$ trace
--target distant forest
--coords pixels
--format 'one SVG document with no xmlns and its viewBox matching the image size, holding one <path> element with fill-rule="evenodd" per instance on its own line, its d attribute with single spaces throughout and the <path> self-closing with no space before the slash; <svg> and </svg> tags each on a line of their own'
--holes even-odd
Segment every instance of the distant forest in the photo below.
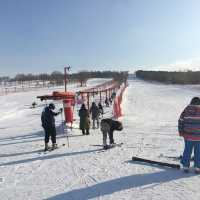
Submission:
<svg viewBox="0 0 200 200">
<path fill-rule="evenodd" d="M 17 82 L 20 84 L 22 84 L 26 82 L 37 81 L 49 82 L 58 85 L 62 85 L 64 82 L 64 73 L 63 73 L 59 71 L 55 71 L 50 74 L 44 73 L 38 74 L 34 74 L 28 73 L 30 74 L 24 74 L 20 73 L 15 76 L 14 78 L 10 78 L 9 76 L 4 76 L 0 77 L 0 84 L 3 84 L 11 82 Z M 81 86 L 85 85 L 88 79 L 91 78 L 113 78 L 113 79 L 121 82 L 125 81 L 128 77 L 128 71 L 79 71 L 81 72 L 73 73 L 68 73 L 67 76 L 67 81 L 70 82 L 76 82 L 80 83 Z"/>
<path fill-rule="evenodd" d="M 136 71 L 136 77 L 145 80 L 152 81 L 156 81 L 164 83 L 175 84 L 200 84 L 200 71 L 196 71 L 178 72 L 158 71 L 147 71 L 140 70 Z"/>
</svg>

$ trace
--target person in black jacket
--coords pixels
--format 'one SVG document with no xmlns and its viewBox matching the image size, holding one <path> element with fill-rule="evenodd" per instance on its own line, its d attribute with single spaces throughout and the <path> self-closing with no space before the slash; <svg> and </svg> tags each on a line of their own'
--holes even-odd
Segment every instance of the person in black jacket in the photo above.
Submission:
<svg viewBox="0 0 200 200">
<path fill-rule="evenodd" d="M 50 103 L 49 106 L 45 107 L 43 111 L 41 116 L 42 126 L 44 128 L 45 134 L 45 151 L 46 151 L 50 148 L 48 147 L 49 137 L 51 137 L 52 145 L 52 149 L 55 149 L 57 147 L 56 140 L 56 133 L 55 120 L 54 116 L 55 116 L 61 113 L 62 112 L 61 108 L 59 112 L 54 112 L 55 106 L 53 103 Z"/>
<path fill-rule="evenodd" d="M 113 145 L 114 143 L 113 133 L 115 130 L 120 131 L 123 129 L 122 123 L 118 121 L 108 118 L 106 118 L 101 120 L 101 129 L 103 136 L 103 143 L 104 149 L 107 149 L 108 148 L 107 141 L 107 134 L 108 134 L 110 142 L 110 145 Z"/>
<path fill-rule="evenodd" d="M 103 116 L 104 112 L 103 107 L 100 101 L 98 104 L 99 111 L 102 116 Z"/>
<path fill-rule="evenodd" d="M 89 135 L 90 123 L 89 113 L 85 106 L 85 104 L 82 104 L 82 105 L 79 111 L 80 123 L 79 127 L 80 129 L 81 131 L 82 129 L 82 134 L 84 135 L 86 135 L 84 134 Z"/>
<path fill-rule="evenodd" d="M 99 121 L 100 111 L 98 107 L 95 102 L 92 102 L 92 105 L 90 109 L 90 113 L 92 116 L 93 125 L 93 129 L 95 129 L 95 120 L 97 123 L 97 128 L 99 128 Z"/>
<path fill-rule="evenodd" d="M 105 103 L 106 107 L 109 107 L 109 101 L 107 97 L 106 96 Z"/>
</svg>

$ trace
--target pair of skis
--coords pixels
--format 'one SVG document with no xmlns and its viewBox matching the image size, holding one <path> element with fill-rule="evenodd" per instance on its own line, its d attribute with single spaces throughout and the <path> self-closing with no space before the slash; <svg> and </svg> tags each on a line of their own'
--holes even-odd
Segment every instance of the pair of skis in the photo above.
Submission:
<svg viewBox="0 0 200 200">
<path fill-rule="evenodd" d="M 52 148 L 54 147 L 50 147 L 47 149 L 40 150 L 39 149 L 38 154 L 46 154 L 50 152 L 54 151 L 60 148 L 61 147 L 56 146 L 58 147 Z"/>
<path fill-rule="evenodd" d="M 116 147 L 120 147 L 124 144 L 122 143 L 116 143 L 108 145 L 107 145 L 105 149 L 104 145 L 98 145 L 100 144 L 94 145 L 91 146 L 102 147 L 102 150 L 106 150 Z"/>
</svg>

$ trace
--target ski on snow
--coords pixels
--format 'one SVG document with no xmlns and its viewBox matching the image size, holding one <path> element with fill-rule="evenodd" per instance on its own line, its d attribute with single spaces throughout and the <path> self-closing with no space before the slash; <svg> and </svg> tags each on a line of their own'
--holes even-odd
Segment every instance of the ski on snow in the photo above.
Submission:
<svg viewBox="0 0 200 200">
<path fill-rule="evenodd" d="M 90 145 L 92 146 L 101 147 L 103 148 L 99 150 L 98 153 L 103 152 L 116 147 L 120 147 L 124 144 L 122 143 L 115 143 L 117 144 L 107 145 L 107 148 L 104 148 L 104 145 L 96 144 L 98 145 Z"/>
<path fill-rule="evenodd" d="M 160 166 L 168 167 L 178 169 L 180 169 L 180 165 L 178 164 L 169 163 L 156 161 L 142 158 L 134 156 L 132 157 L 132 161 L 140 162 L 147 163 Z"/>
<path fill-rule="evenodd" d="M 113 143 L 115 144 L 107 145 L 108 149 L 116 147 L 120 147 L 124 144 L 122 143 Z M 95 145 L 91 145 L 91 146 L 104 147 L 104 145 L 97 144 Z"/>
<path fill-rule="evenodd" d="M 40 150 L 38 154 L 47 154 L 48 153 L 56 150 L 60 148 L 58 147 L 54 148 L 50 148 L 47 150 Z"/>
</svg>

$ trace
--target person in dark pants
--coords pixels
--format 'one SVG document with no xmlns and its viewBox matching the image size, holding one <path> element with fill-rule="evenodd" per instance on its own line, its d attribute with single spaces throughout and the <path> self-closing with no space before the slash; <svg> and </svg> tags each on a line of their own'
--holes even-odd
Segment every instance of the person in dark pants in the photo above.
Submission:
<svg viewBox="0 0 200 200">
<path fill-rule="evenodd" d="M 185 145 L 183 155 L 181 161 L 181 163 L 185 172 L 189 172 L 190 162 L 192 152 L 194 151 L 194 168 L 196 173 L 200 174 L 200 98 L 198 97 L 194 97 L 181 114 L 179 119 L 178 124 L 179 135 L 183 137 Z"/>
<path fill-rule="evenodd" d="M 105 103 L 106 107 L 109 107 L 109 101 L 107 97 L 106 96 Z"/>
<path fill-rule="evenodd" d="M 108 148 L 107 141 L 107 134 L 108 134 L 110 142 L 110 145 L 113 145 L 114 143 L 113 133 L 115 130 L 120 131 L 123 129 L 122 123 L 118 121 L 108 118 L 106 118 L 101 120 L 101 129 L 103 136 L 103 143 L 104 149 L 107 149 Z"/>
<path fill-rule="evenodd" d="M 99 111 L 102 116 L 103 116 L 104 112 L 103 107 L 100 101 L 98 104 Z"/>
<path fill-rule="evenodd" d="M 90 121 L 89 117 L 89 113 L 85 106 L 85 104 L 82 104 L 82 105 L 79 111 L 80 123 L 79 127 L 80 129 L 81 131 L 82 129 L 82 134 L 84 135 L 86 135 L 84 134 L 89 135 Z"/>
<path fill-rule="evenodd" d="M 54 112 L 55 106 L 53 103 L 50 103 L 49 106 L 45 107 L 43 111 L 41 116 L 42 126 L 44 128 L 45 134 L 45 149 L 43 150 L 47 151 L 49 149 L 48 145 L 49 141 L 50 136 L 51 137 L 52 145 L 52 149 L 55 149 L 57 147 L 56 140 L 56 133 L 55 120 L 54 116 L 55 116 L 61 113 L 62 112 L 61 108 L 59 112 Z"/>
<path fill-rule="evenodd" d="M 99 128 L 99 121 L 100 111 L 98 107 L 95 102 L 92 102 L 92 105 L 90 109 L 90 113 L 92 116 L 93 125 L 93 129 L 95 129 L 95 120 L 97 123 L 97 128 Z"/>
</svg>

